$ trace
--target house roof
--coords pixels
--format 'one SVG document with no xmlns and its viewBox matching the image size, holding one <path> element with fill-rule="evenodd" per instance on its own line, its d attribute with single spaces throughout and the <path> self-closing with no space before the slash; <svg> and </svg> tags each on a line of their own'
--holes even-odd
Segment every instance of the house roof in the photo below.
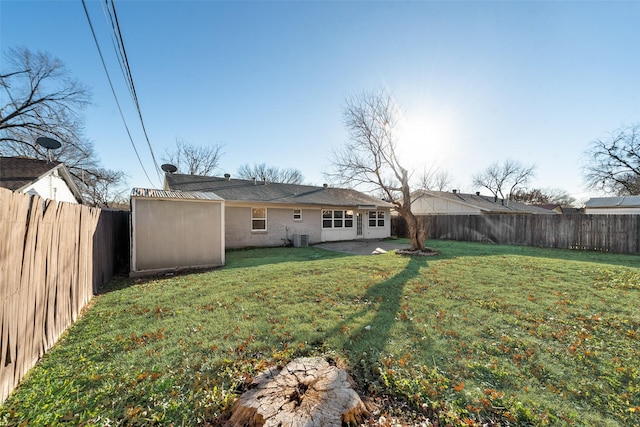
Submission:
<svg viewBox="0 0 640 427">
<path fill-rule="evenodd" d="M 18 191 L 24 187 L 32 183 L 61 164 L 58 162 L 46 162 L 48 161 L 21 157 L 0 157 L 0 186 L 14 191 Z"/>
<path fill-rule="evenodd" d="M 464 205 L 478 209 L 485 213 L 523 213 L 546 214 L 555 214 L 557 212 L 517 202 L 511 200 L 497 199 L 492 196 L 486 196 L 478 194 L 468 194 L 457 192 L 449 192 L 422 190 L 419 190 L 412 193 L 412 200 L 422 196 L 435 197 L 452 201 Z"/>
<path fill-rule="evenodd" d="M 640 207 L 640 195 L 634 196 L 603 197 L 592 198 L 588 200 L 585 204 L 585 208 L 619 208 Z"/>
<path fill-rule="evenodd" d="M 7 188 L 13 191 L 21 191 L 26 187 L 57 169 L 78 202 L 83 203 L 83 198 L 77 187 L 63 163 L 22 157 L 0 157 L 0 187 Z"/>
<path fill-rule="evenodd" d="M 324 186 L 320 187 L 308 185 L 289 184 L 216 177 L 176 174 L 167 174 L 165 178 L 165 189 L 185 191 L 206 192 L 212 192 L 227 201 L 253 202 L 298 205 L 335 206 L 369 208 L 392 208 L 391 204 L 382 200 L 351 189 L 343 189 Z"/>
</svg>

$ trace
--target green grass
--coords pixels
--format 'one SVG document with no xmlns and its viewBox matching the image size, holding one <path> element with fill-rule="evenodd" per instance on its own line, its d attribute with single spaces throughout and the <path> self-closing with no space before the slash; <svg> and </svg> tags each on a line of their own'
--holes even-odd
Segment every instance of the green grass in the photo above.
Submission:
<svg viewBox="0 0 640 427">
<path fill-rule="evenodd" d="M 0 424 L 9 426 L 104 425 L 199 425 L 218 422 L 255 374 L 273 364 L 282 364 L 298 356 L 319 355 L 333 358 L 348 368 L 362 393 L 394 395 L 439 421 L 440 425 L 477 425 L 492 422 L 502 425 L 640 426 L 640 257 L 608 254 L 438 241 L 427 244 L 442 251 L 438 257 L 410 258 L 391 253 L 374 256 L 350 256 L 315 248 L 274 248 L 228 252 L 226 267 L 209 272 L 113 282 L 24 381 L 0 409 Z"/>
</svg>

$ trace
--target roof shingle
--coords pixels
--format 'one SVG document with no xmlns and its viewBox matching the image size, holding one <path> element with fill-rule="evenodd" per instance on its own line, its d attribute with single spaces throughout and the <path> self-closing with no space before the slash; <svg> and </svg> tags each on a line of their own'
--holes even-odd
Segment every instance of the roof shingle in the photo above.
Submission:
<svg viewBox="0 0 640 427">
<path fill-rule="evenodd" d="M 275 183 L 259 181 L 191 175 L 175 174 L 167 174 L 166 179 L 167 189 L 196 192 L 212 192 L 227 201 L 238 201 L 303 205 L 338 206 L 346 206 L 375 208 L 382 207 L 389 208 L 393 205 L 382 200 L 351 189 L 344 189 L 306 185 Z"/>
<path fill-rule="evenodd" d="M 60 164 L 59 162 L 47 162 L 49 161 L 20 157 L 0 157 L 0 187 L 6 188 L 15 191 L 33 182 L 46 173 Z"/>
</svg>

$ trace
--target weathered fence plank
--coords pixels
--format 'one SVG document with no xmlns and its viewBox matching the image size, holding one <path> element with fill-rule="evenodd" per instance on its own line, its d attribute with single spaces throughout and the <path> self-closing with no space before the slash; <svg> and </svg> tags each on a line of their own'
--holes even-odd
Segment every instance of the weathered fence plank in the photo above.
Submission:
<svg viewBox="0 0 640 427">
<path fill-rule="evenodd" d="M 128 270 L 121 262 L 129 256 L 121 253 L 128 249 L 128 212 L 108 211 L 77 205 L 43 200 L 38 197 L 15 193 L 0 187 L 0 404 L 5 400 L 23 376 L 77 319 L 82 309 L 102 285 L 110 281 L 117 270 Z"/>
</svg>

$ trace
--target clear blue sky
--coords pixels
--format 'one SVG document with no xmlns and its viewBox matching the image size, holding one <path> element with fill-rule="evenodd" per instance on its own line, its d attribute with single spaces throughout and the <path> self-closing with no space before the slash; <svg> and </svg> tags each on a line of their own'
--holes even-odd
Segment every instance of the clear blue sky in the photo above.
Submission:
<svg viewBox="0 0 640 427">
<path fill-rule="evenodd" d="M 405 114 L 404 131 L 399 142 L 406 166 L 418 169 L 435 165 L 453 175 L 453 188 L 473 193 L 472 175 L 507 157 L 538 166 L 534 187 L 565 189 L 580 201 L 588 197 L 582 182 L 583 153 L 589 142 L 625 125 L 640 121 L 640 1 L 446 1 L 376 1 L 252 2 L 127 0 L 115 4 L 144 120 L 158 163 L 179 137 L 197 145 L 222 144 L 224 153 L 218 174 L 233 173 L 243 164 L 265 163 L 271 166 L 300 169 L 309 184 L 323 184 L 322 172 L 330 167 L 330 151 L 348 139 L 341 116 L 344 98 L 359 91 L 385 88 L 394 93 Z M 20 45 L 49 52 L 64 61 L 73 76 L 92 88 L 94 105 L 86 110 L 86 136 L 94 142 L 105 167 L 126 171 L 131 186 L 160 187 L 143 132 L 117 63 L 100 1 L 86 1 L 127 122 L 152 182 L 145 177 L 129 140 L 112 95 L 80 0 L 64 1 L 0 0 L 0 46 L 3 50 Z"/>
</svg>

